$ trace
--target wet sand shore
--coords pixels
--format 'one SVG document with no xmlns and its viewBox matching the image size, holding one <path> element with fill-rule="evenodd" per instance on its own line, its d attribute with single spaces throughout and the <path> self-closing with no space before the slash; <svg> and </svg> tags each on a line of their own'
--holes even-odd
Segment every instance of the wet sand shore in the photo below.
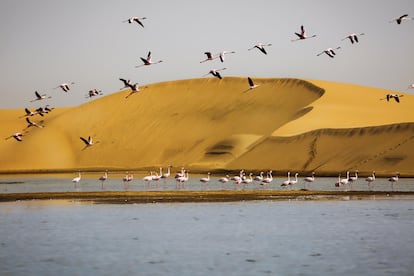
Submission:
<svg viewBox="0 0 414 276">
<path fill-rule="evenodd" d="M 96 203 L 114 203 L 118 204 L 125 203 L 171 203 L 175 202 L 179 203 L 186 202 L 230 202 L 241 201 L 264 200 L 351 200 L 374 199 L 414 199 L 414 192 L 401 192 L 397 191 L 393 192 L 385 191 L 320 191 L 298 190 L 293 191 L 251 190 L 243 191 L 129 191 L 75 192 L 53 192 L 31 193 L 22 193 L 0 194 L 0 202 L 5 202 L 25 200 L 69 200 L 84 201 Z"/>
</svg>

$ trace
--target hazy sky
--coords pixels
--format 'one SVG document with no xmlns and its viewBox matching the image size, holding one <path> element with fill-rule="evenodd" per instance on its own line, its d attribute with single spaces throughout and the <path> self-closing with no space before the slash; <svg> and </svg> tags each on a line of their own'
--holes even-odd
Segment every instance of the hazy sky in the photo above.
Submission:
<svg viewBox="0 0 414 276">
<path fill-rule="evenodd" d="M 89 101 L 84 97 L 89 89 L 96 88 L 107 94 L 119 91 L 123 84 L 118 80 L 121 76 L 142 85 L 166 81 L 201 77 L 211 69 L 227 67 L 222 76 L 284 77 L 314 79 L 342 82 L 408 92 L 407 86 L 414 82 L 414 20 L 407 21 L 400 25 L 388 23 L 392 19 L 406 13 L 414 17 L 414 0 L 348 0 L 344 1 L 328 0 L 291 0 L 287 1 L 265 0 L 202 0 L 133 0 L 129 1 L 97 0 L 0 0 L 0 87 L 2 95 L 0 108 L 11 108 L 36 107 L 47 103 L 53 106 L 73 106 Z M 227 56 L 223 65 L 217 60 L 200 64 L 205 51 L 219 52 L 225 50 L 237 52 Z M 141 64 L 139 57 L 146 56 L 151 49 L 154 60 L 162 59 L 164 63 L 138 68 L 134 66 Z M 317 38 L 291 43 L 303 23 L 309 35 L 316 34 Z M 257 51 L 246 51 L 258 42 L 272 43 L 266 56 Z M 35 90 L 52 95 L 53 99 L 40 103 L 31 103 Z M 349 41 L 340 40 L 350 33 L 365 33 L 358 45 L 351 45 Z M 317 57 L 318 53 L 327 48 L 342 46 L 334 60 L 325 55 Z M 145 29 L 136 24 L 121 23 L 131 16 L 148 17 L 143 21 Z M 76 82 L 68 93 L 54 88 L 61 82 Z"/>
</svg>

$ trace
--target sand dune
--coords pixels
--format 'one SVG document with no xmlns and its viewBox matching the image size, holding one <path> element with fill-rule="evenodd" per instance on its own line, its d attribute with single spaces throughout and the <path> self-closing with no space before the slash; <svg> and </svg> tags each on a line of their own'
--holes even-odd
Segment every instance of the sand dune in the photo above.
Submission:
<svg viewBox="0 0 414 276">
<path fill-rule="evenodd" d="M 118 169 L 148 169 L 154 167 L 172 165 L 176 167 L 185 166 L 195 171 L 252 169 L 257 170 L 272 169 L 279 172 L 287 170 L 306 171 L 316 170 L 321 173 L 332 174 L 349 169 L 356 169 L 369 172 L 373 170 L 386 174 L 398 171 L 404 174 L 414 175 L 414 111 L 414 96 L 405 94 L 400 103 L 382 101 L 387 91 L 373 88 L 322 81 L 310 81 L 291 79 L 255 78 L 260 87 L 249 91 L 246 78 L 229 77 L 222 80 L 210 78 L 174 81 L 149 85 L 127 99 L 128 91 L 121 91 L 73 108 L 57 109 L 44 117 L 44 129 L 31 129 L 21 143 L 12 139 L 0 141 L 0 172 L 56 170 L 60 171 Z M 1 132 L 4 138 L 25 127 L 22 110 L 0 110 Z M 85 149 L 80 137 L 92 136 L 97 144 Z"/>
</svg>

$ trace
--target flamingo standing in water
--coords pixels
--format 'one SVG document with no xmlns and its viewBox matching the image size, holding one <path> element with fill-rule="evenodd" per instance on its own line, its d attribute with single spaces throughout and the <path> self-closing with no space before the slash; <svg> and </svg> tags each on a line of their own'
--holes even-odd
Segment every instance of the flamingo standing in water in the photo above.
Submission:
<svg viewBox="0 0 414 276">
<path fill-rule="evenodd" d="M 349 172 L 348 170 L 346 174 L 347 176 L 347 177 L 343 179 L 340 179 L 340 184 L 343 185 L 348 185 L 349 183 Z"/>
<path fill-rule="evenodd" d="M 221 177 L 218 181 L 222 183 L 227 183 L 230 179 L 229 175 L 224 176 L 226 177 Z"/>
<path fill-rule="evenodd" d="M 220 53 L 219 57 L 221 62 L 224 62 L 225 58 L 226 53 L 227 54 L 232 54 L 236 52 L 234 51 L 224 51 Z"/>
<path fill-rule="evenodd" d="M 152 51 L 149 51 L 147 56 L 146 58 L 140 57 L 140 58 L 143 63 L 142 65 L 135 66 L 136 68 L 144 66 L 147 66 L 160 63 L 164 61 L 160 60 L 159 60 L 155 62 L 152 61 L 151 52 Z"/>
<path fill-rule="evenodd" d="M 341 40 L 342 41 L 348 39 L 349 39 L 352 44 L 360 42 L 359 41 L 358 36 L 366 35 L 363 33 L 361 33 L 357 35 L 358 34 L 353 33 L 351 34 L 350 34 Z"/>
<path fill-rule="evenodd" d="M 292 186 L 296 184 L 297 184 L 298 180 L 298 173 L 295 173 L 295 179 L 294 180 L 290 180 L 289 185 Z"/>
<path fill-rule="evenodd" d="M 42 94 L 42 96 L 39 92 L 38 94 L 38 91 L 35 91 L 35 96 L 37 97 L 33 100 L 30 101 L 32 102 L 37 101 L 45 99 L 49 99 L 53 97 L 50 96 L 45 95 L 47 94 Z"/>
<path fill-rule="evenodd" d="M 100 176 L 99 179 L 101 182 L 101 187 L 103 190 L 103 183 L 108 179 L 108 175 L 107 171 L 108 173 L 107 169 L 104 174 L 105 175 Z"/>
<path fill-rule="evenodd" d="M 210 52 L 204 52 L 204 54 L 208 57 L 204 60 L 200 61 L 200 63 L 206 62 L 207 61 L 211 61 L 219 57 L 218 55 L 214 55 Z"/>
<path fill-rule="evenodd" d="M 200 182 L 204 183 L 208 183 L 210 180 L 210 172 L 208 172 L 207 177 L 200 178 Z"/>
<path fill-rule="evenodd" d="M 295 32 L 295 35 L 299 36 L 298 37 L 298 39 L 294 40 L 292 40 L 292 42 L 299 41 L 299 40 L 303 40 L 311 38 L 316 37 L 316 35 L 308 36 L 307 37 L 303 24 L 301 27 L 301 32 L 299 33 Z"/>
<path fill-rule="evenodd" d="M 329 48 L 323 51 L 316 55 L 319 56 L 323 54 L 325 54 L 332 58 L 334 58 L 336 54 L 335 50 L 341 49 L 341 47 L 338 47 L 334 49 L 333 48 Z"/>
<path fill-rule="evenodd" d="M 184 176 L 179 176 L 181 177 L 176 178 L 177 183 L 178 181 L 179 186 L 182 186 L 183 188 L 184 183 L 188 181 L 189 179 L 189 174 L 187 170 L 184 171 Z"/>
<path fill-rule="evenodd" d="M 389 178 L 388 180 L 391 184 L 392 191 L 394 191 L 394 185 L 397 181 L 398 182 L 400 174 L 401 173 L 397 173 L 396 175 Z"/>
<path fill-rule="evenodd" d="M 161 178 L 165 179 L 169 177 L 171 172 L 170 173 L 171 166 L 170 164 L 167 168 L 167 173 L 162 174 Z"/>
<path fill-rule="evenodd" d="M 370 177 L 369 175 L 365 180 L 366 182 L 367 180 L 369 190 L 372 190 L 372 184 L 375 180 L 375 170 Z"/>
<path fill-rule="evenodd" d="M 80 182 L 81 178 L 81 174 L 79 170 L 78 172 L 78 176 L 72 179 L 72 181 L 75 185 L 76 187 L 76 184 Z"/>
<path fill-rule="evenodd" d="M 226 70 L 226 68 L 223 68 L 219 69 L 213 69 L 209 71 L 210 72 L 203 76 L 206 76 L 210 74 L 219 79 L 222 79 L 222 77 L 220 73 L 219 72 L 219 71 Z"/>
<path fill-rule="evenodd" d="M 249 177 L 244 179 L 243 181 L 242 179 L 242 183 L 247 184 L 249 184 L 253 182 L 253 178 L 252 177 L 253 173 L 249 173 Z"/>
<path fill-rule="evenodd" d="M 261 174 L 257 176 L 255 176 L 254 180 L 256 181 L 260 181 L 258 182 L 263 181 L 264 177 L 263 176 L 264 172 L 263 171 L 259 173 Z"/>
<path fill-rule="evenodd" d="M 272 44 L 267 44 L 259 43 L 257 44 L 251 48 L 248 49 L 249 51 L 254 49 L 256 48 L 262 52 L 263 54 L 267 55 L 267 53 L 264 47 L 267 46 L 272 46 Z"/>
<path fill-rule="evenodd" d="M 267 174 L 266 178 L 263 179 L 261 183 L 261 185 L 265 185 L 269 184 L 273 181 L 272 170 L 270 170 Z"/>
<path fill-rule="evenodd" d="M 144 28 L 144 26 L 142 22 L 142 20 L 148 19 L 145 17 L 130 17 L 132 18 L 128 18 L 128 19 L 121 22 L 128 22 L 130 24 L 134 22 L 138 23 L 140 26 Z"/>
<path fill-rule="evenodd" d="M 283 183 L 282 181 L 281 187 L 285 187 L 289 185 L 291 180 L 290 177 L 290 172 L 287 172 L 287 181 L 286 179 Z"/>
<path fill-rule="evenodd" d="M 17 132 L 12 135 L 5 138 L 7 140 L 11 138 L 13 138 L 17 141 L 22 142 L 22 136 L 24 136 L 24 134 L 20 132 Z"/>
</svg>

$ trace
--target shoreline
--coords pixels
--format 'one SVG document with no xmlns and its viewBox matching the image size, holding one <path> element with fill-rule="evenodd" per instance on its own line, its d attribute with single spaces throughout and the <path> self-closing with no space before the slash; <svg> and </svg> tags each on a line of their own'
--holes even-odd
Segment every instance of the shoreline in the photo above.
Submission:
<svg viewBox="0 0 414 276">
<path fill-rule="evenodd" d="M 278 191 L 269 190 L 263 191 L 252 190 L 236 191 L 229 191 L 214 190 L 210 191 L 130 191 L 86 192 L 50 192 L 28 193 L 20 193 L 0 194 L 0 202 L 7 202 L 33 200 L 69 200 L 82 201 L 96 203 L 118 204 L 125 203 L 129 204 L 140 203 L 181 203 L 190 202 L 194 203 L 223 202 L 235 202 L 265 200 L 304 200 L 352 200 L 375 199 L 414 199 L 414 192 L 406 192 L 396 191 L 392 192 L 386 191 L 314 191 L 310 190 Z"/>
</svg>

